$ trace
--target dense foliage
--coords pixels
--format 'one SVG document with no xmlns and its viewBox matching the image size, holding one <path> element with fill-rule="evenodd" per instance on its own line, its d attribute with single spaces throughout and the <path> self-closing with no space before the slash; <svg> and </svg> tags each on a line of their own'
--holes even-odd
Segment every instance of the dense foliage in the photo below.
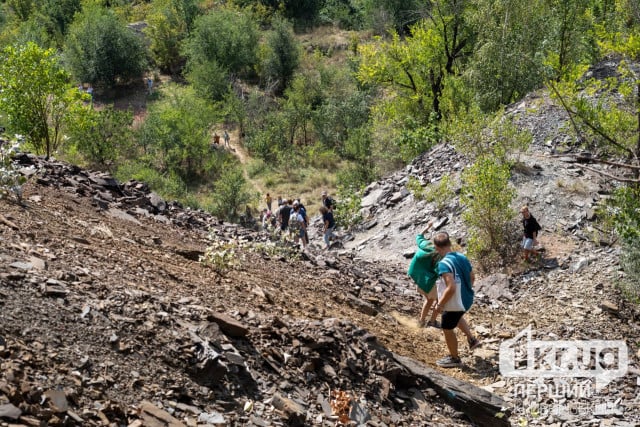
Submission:
<svg viewBox="0 0 640 427">
<path fill-rule="evenodd" d="M 0 47 L 4 53 L 0 67 L 0 125 L 25 136 L 27 145 L 39 153 L 65 155 L 114 172 L 120 177 L 134 176 L 145 179 L 164 192 L 213 209 L 222 217 L 237 218 L 251 197 L 237 183 L 244 180 L 230 151 L 210 149 L 213 130 L 234 129 L 237 142 L 256 159 L 251 177 L 263 179 L 266 187 L 294 184 L 314 190 L 323 185 L 342 192 L 346 206 L 356 206 L 360 187 L 446 139 L 475 159 L 476 176 L 465 175 L 465 199 L 473 232 L 472 247 L 479 254 L 494 253 L 500 243 L 499 227 L 513 212 L 492 212 L 496 201 L 506 210 L 508 191 L 509 170 L 530 140 L 503 117 L 501 108 L 546 85 L 571 117 L 574 144 L 593 151 L 594 161 L 609 162 L 611 179 L 620 185 L 609 212 L 629 212 L 615 217 L 615 228 L 624 240 L 625 254 L 637 253 L 637 240 L 628 237 L 639 202 L 632 197 L 640 179 L 639 111 L 640 9 L 636 0 L 533 0 L 527 3 L 508 0 L 234 0 L 226 2 L 203 0 L 150 0 L 142 2 L 94 0 L 8 0 L 0 4 Z M 147 115 L 140 125 L 132 126 L 132 114 L 110 107 L 107 97 L 119 92 L 139 92 L 145 77 L 174 80 L 157 91 L 149 87 L 145 100 Z M 605 58 L 619 63 L 617 75 L 599 76 L 589 67 Z M 94 110 L 89 97 L 74 89 L 81 83 L 99 86 L 100 106 Z M 450 191 L 448 184 L 439 189 L 425 188 L 423 196 L 441 204 L 441 193 Z M 491 213 L 497 224 L 472 224 L 473 217 Z M 192 189 L 209 195 L 195 201 Z"/>
</svg>

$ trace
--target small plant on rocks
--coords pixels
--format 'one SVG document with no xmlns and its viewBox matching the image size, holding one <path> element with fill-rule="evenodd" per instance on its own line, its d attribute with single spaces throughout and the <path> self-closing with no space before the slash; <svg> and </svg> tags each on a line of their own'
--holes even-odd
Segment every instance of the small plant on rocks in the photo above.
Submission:
<svg viewBox="0 0 640 427">
<path fill-rule="evenodd" d="M 443 211 L 447 206 L 448 202 L 454 199 L 455 193 L 452 180 L 450 175 L 444 175 L 438 182 L 431 185 L 426 189 L 425 198 L 428 202 L 434 203 L 438 211 Z"/>
<path fill-rule="evenodd" d="M 27 178 L 20 174 L 13 161 L 13 157 L 19 150 L 19 141 L 6 141 L 0 140 L 0 199 L 7 198 L 14 195 L 18 203 L 22 204 L 22 187 Z"/>
<path fill-rule="evenodd" d="M 413 176 L 410 176 L 406 185 L 407 190 L 409 190 L 417 201 L 424 200 L 425 198 L 425 190 L 421 183 L 419 179 Z"/>
<path fill-rule="evenodd" d="M 210 234 L 209 239 L 211 240 L 211 244 L 206 249 L 204 255 L 200 257 L 200 262 L 211 267 L 218 272 L 221 273 L 237 268 L 240 264 L 240 259 L 236 251 L 239 246 L 238 242 L 234 241 L 226 241 L 220 240 L 217 236 Z"/>
</svg>

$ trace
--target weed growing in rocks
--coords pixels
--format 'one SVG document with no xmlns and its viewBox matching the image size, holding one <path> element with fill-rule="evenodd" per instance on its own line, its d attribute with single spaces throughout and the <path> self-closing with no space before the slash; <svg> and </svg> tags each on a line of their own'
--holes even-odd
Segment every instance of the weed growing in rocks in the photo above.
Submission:
<svg viewBox="0 0 640 427">
<path fill-rule="evenodd" d="M 211 267 L 219 273 L 223 273 L 227 271 L 232 270 L 240 266 L 241 260 L 236 251 L 239 246 L 239 243 L 235 241 L 228 241 L 216 240 L 216 236 L 210 234 L 209 239 L 211 240 L 211 244 L 206 249 L 204 255 L 200 257 L 200 262 Z"/>
<path fill-rule="evenodd" d="M 11 194 L 16 198 L 18 203 L 22 204 L 22 185 L 26 182 L 26 178 L 22 176 L 13 161 L 15 153 L 19 152 L 20 141 L 4 141 L 0 140 L 0 199 L 10 197 Z"/>
</svg>

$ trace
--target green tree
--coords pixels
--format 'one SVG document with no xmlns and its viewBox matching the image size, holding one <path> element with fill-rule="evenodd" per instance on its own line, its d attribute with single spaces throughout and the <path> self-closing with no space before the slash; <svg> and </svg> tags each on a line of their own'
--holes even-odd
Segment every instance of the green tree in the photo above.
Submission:
<svg viewBox="0 0 640 427">
<path fill-rule="evenodd" d="M 583 161 L 608 165 L 606 170 L 587 165 L 581 167 L 603 175 L 618 186 L 605 212 L 607 219 L 621 238 L 623 250 L 621 262 L 628 275 L 626 283 L 637 298 L 640 269 L 636 257 L 640 250 L 638 235 L 638 224 L 640 220 L 640 131 L 640 74 L 634 64 L 640 59 L 640 28 L 632 26 L 612 33 L 601 32 L 600 47 L 603 52 L 619 59 L 616 77 L 602 79 L 596 75 L 583 73 L 587 67 L 577 68 L 574 73 L 558 83 L 548 82 L 555 98 L 568 114 L 575 138 L 573 144 L 589 148 L 596 155 L 582 158 Z M 617 10 L 619 20 L 629 10 Z"/>
<path fill-rule="evenodd" d="M 25 136 L 26 140 L 38 154 L 46 154 L 47 159 L 63 140 L 63 128 L 70 106 L 79 101 L 80 93 L 69 85 L 69 76 L 60 65 L 53 49 L 44 50 L 32 42 L 20 47 L 8 47 L 3 50 L 0 59 L 0 85 L 2 92 L 0 99 L 0 111 L 4 113 L 12 130 Z"/>
<path fill-rule="evenodd" d="M 126 157 L 132 144 L 133 133 L 131 127 L 133 120 L 133 114 L 129 111 L 116 110 L 111 105 L 101 110 L 97 110 L 90 108 L 81 108 L 76 111 L 75 119 L 69 128 L 69 142 L 94 166 L 110 169 L 114 166 L 115 161 L 120 157 Z"/>
<path fill-rule="evenodd" d="M 239 213 L 254 197 L 249 190 L 247 183 L 241 168 L 234 164 L 229 163 L 225 165 L 223 173 L 214 185 L 214 215 L 226 220 L 235 221 L 239 218 Z"/>
<path fill-rule="evenodd" d="M 193 32 L 185 44 L 185 53 L 189 64 L 192 68 L 197 64 L 205 64 L 214 61 L 227 71 L 233 73 L 247 73 L 251 71 L 257 61 L 258 30 L 251 17 L 243 13 L 227 8 L 219 8 L 197 18 L 195 22 Z"/>
<path fill-rule="evenodd" d="M 547 6 L 544 0 L 534 0 L 527 2 L 516 0 L 499 0 L 495 1 L 479 0 L 477 4 L 477 10 L 472 16 L 470 23 L 477 34 L 477 44 L 469 65 L 465 72 L 466 82 L 474 89 L 478 103 L 484 111 L 494 111 L 502 105 L 506 105 L 542 85 L 546 71 L 544 62 L 543 45 L 547 34 L 551 32 Z"/>
<path fill-rule="evenodd" d="M 152 4 L 152 8 L 147 20 L 148 25 L 144 31 L 150 41 L 150 50 L 153 58 L 161 70 L 173 73 L 178 72 L 186 60 L 182 53 L 182 45 L 192 28 L 194 21 L 200 12 L 197 0 L 154 0 Z"/>
<path fill-rule="evenodd" d="M 208 177 L 207 160 L 212 155 L 210 147 L 211 140 L 209 130 L 217 118 L 215 113 L 207 102 L 195 96 L 194 91 L 188 88 L 168 87 L 166 97 L 149 108 L 148 115 L 139 131 L 138 140 L 148 159 L 152 159 L 157 169 L 164 173 L 175 174 L 181 177 L 185 183 L 190 184 L 197 180 Z"/>
<path fill-rule="evenodd" d="M 31 14 L 35 8 L 35 4 L 34 0 L 7 0 L 7 5 L 19 20 L 24 21 L 28 20 Z"/>
<path fill-rule="evenodd" d="M 300 48 L 294 36 L 292 27 L 288 22 L 278 17 L 273 20 L 272 27 L 272 31 L 267 35 L 267 39 L 261 54 L 262 57 L 260 66 L 263 85 L 269 88 L 273 88 L 274 92 L 278 95 L 282 94 L 283 90 L 287 87 L 299 63 L 300 55 Z"/>
<path fill-rule="evenodd" d="M 548 18 L 550 31 L 544 44 L 547 55 L 547 60 L 557 75 L 566 74 L 574 65 L 593 58 L 595 51 L 595 37 L 592 15 L 588 3 L 582 0 L 547 0 L 549 11 Z"/>
<path fill-rule="evenodd" d="M 67 35 L 64 55 L 66 62 L 74 77 L 80 81 L 107 88 L 111 88 L 119 84 L 128 84 L 135 80 L 141 79 L 147 65 L 147 57 L 140 38 L 121 21 L 112 10 L 108 10 L 94 5 L 85 7 L 81 13 L 77 15 L 70 27 Z"/>
</svg>

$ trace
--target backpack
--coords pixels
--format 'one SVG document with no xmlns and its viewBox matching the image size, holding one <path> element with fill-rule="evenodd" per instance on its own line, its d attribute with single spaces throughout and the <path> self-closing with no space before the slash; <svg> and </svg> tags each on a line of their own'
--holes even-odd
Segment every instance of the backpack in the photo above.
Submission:
<svg viewBox="0 0 640 427">
<path fill-rule="evenodd" d="M 301 225 L 299 220 L 298 218 L 298 214 L 294 211 L 293 210 L 290 216 L 288 226 L 291 231 L 298 231 L 301 229 Z"/>
</svg>

